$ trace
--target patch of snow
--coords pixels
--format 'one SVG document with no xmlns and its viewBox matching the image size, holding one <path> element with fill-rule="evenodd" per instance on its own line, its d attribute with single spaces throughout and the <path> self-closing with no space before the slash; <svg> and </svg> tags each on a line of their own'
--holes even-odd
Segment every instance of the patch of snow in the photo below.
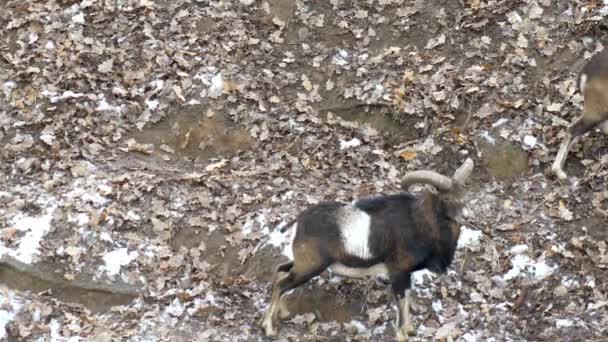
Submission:
<svg viewBox="0 0 608 342">
<path fill-rule="evenodd" d="M 60 95 L 59 96 L 57 92 L 53 92 L 46 90 L 45 90 L 41 92 L 41 95 L 46 97 L 49 98 L 50 102 L 52 103 L 56 103 L 62 100 L 72 98 L 79 98 L 87 95 L 80 93 L 75 93 L 71 91 L 65 91 Z"/>
<path fill-rule="evenodd" d="M 360 146 L 361 145 L 361 141 L 357 138 L 354 138 L 349 141 L 345 141 L 341 139 L 340 140 L 340 149 L 343 150 L 348 148 Z"/>
<path fill-rule="evenodd" d="M 431 271 L 424 269 L 425 270 L 420 270 L 412 273 L 412 285 L 416 287 L 425 285 L 424 284 L 426 279 L 432 280 L 431 279 L 433 278 L 433 274 Z"/>
<path fill-rule="evenodd" d="M 5 93 L 7 93 L 11 90 L 16 88 L 17 87 L 17 83 L 14 81 L 10 80 L 3 82 L 3 89 Z"/>
<path fill-rule="evenodd" d="M 104 231 L 100 234 L 100 238 L 102 241 L 106 241 L 112 243 L 113 241 L 109 233 Z"/>
<path fill-rule="evenodd" d="M 468 332 L 461 336 L 459 341 L 468 342 L 477 342 L 479 333 L 475 332 Z"/>
<path fill-rule="evenodd" d="M 358 334 L 361 334 L 367 331 L 367 329 L 364 324 L 359 321 L 355 320 L 351 320 L 350 324 L 356 328 L 358 332 Z"/>
<path fill-rule="evenodd" d="M 109 111 L 121 113 L 121 107 L 119 106 L 112 105 L 108 102 L 107 101 L 103 95 L 102 95 L 98 101 L 98 105 L 96 109 L 98 111 Z"/>
<path fill-rule="evenodd" d="M 532 149 L 536 146 L 537 142 L 537 138 L 536 138 L 533 136 L 529 135 L 525 135 L 523 139 L 523 143 L 525 147 L 525 149 Z"/>
<path fill-rule="evenodd" d="M 460 235 L 458 240 L 458 244 L 457 248 L 471 247 L 475 247 L 479 245 L 479 242 L 482 235 L 482 232 L 479 230 L 470 229 L 465 226 L 462 226 Z"/>
<path fill-rule="evenodd" d="M 130 220 L 133 221 L 137 221 L 141 220 L 141 216 L 134 211 L 133 210 L 129 210 L 127 213 L 126 217 Z"/>
<path fill-rule="evenodd" d="M 0 292 L 0 303 L 8 303 L 8 305 L 3 305 L 0 309 L 0 340 L 6 339 L 6 325 L 12 321 L 22 306 L 21 301 L 14 297 L 14 294 L 9 291 L 7 292 Z"/>
<path fill-rule="evenodd" d="M 564 328 L 571 327 L 575 324 L 574 323 L 572 320 L 568 319 L 556 319 L 555 322 L 556 327 L 559 328 Z"/>
<path fill-rule="evenodd" d="M 121 267 L 128 265 L 132 261 L 136 259 L 139 255 L 137 251 L 128 252 L 128 250 L 125 246 L 125 248 L 120 248 L 111 252 L 104 254 L 103 258 L 105 265 L 101 267 L 111 276 L 116 275 L 120 272 Z"/>
<path fill-rule="evenodd" d="M 184 307 L 180 302 L 178 298 L 175 298 L 170 305 L 166 308 L 165 312 L 170 315 L 174 317 L 179 317 L 184 313 L 185 309 Z"/>
<path fill-rule="evenodd" d="M 211 85 L 209 89 L 209 97 L 214 98 L 216 98 L 220 96 L 222 92 L 224 82 L 223 77 L 221 73 L 216 73 L 211 80 Z"/>
<path fill-rule="evenodd" d="M 495 144 L 495 138 L 490 135 L 488 131 L 484 131 L 480 134 L 482 138 L 483 138 L 487 141 L 492 144 Z"/>
<path fill-rule="evenodd" d="M 334 64 L 338 65 L 343 66 L 348 64 L 347 58 L 349 57 L 349 53 L 345 50 L 344 49 L 340 49 L 333 57 L 332 59 Z"/>
<path fill-rule="evenodd" d="M 528 250 L 528 246 L 525 244 L 520 244 L 514 246 L 509 249 L 510 253 L 515 254 L 521 254 L 527 251 Z"/>
<path fill-rule="evenodd" d="M 59 333 L 61 326 L 61 325 L 56 319 L 52 319 L 49 325 L 50 329 L 51 341 L 53 342 L 57 342 L 62 341 L 62 337 L 60 333 Z"/>
<path fill-rule="evenodd" d="M 85 213 L 80 213 L 75 216 L 68 215 L 68 222 L 74 222 L 78 224 L 79 226 L 83 226 L 89 223 L 89 218 L 87 214 Z"/>
<path fill-rule="evenodd" d="M 95 192 L 89 192 L 84 189 L 80 187 L 77 187 L 64 195 L 69 198 L 73 198 L 80 197 L 83 201 L 87 202 L 91 202 L 97 205 L 104 205 L 110 201 L 106 198 Z"/>
<path fill-rule="evenodd" d="M 493 129 L 494 128 L 498 127 L 509 121 L 509 119 L 503 118 L 500 119 L 496 122 L 493 124 L 492 125 Z"/>
<path fill-rule="evenodd" d="M 538 281 L 542 280 L 551 275 L 557 268 L 557 266 L 550 266 L 545 263 L 543 255 L 540 257 L 538 261 L 534 261 L 524 254 L 516 254 L 511 260 L 512 268 L 504 274 L 502 279 L 505 281 L 511 280 L 522 274 L 522 272 L 525 272 L 535 280 Z"/>
<path fill-rule="evenodd" d="M 81 25 L 85 24 L 85 20 L 84 13 L 80 12 L 77 12 L 71 19 L 71 21 L 76 24 L 81 24 Z"/>
<path fill-rule="evenodd" d="M 531 259 L 527 256 L 526 255 L 518 254 L 519 255 L 515 255 L 515 257 L 511 259 L 512 268 L 503 276 L 503 280 L 507 281 L 508 280 L 514 279 L 515 277 L 519 276 L 522 270 L 531 263 Z"/>
<path fill-rule="evenodd" d="M 157 109 L 159 105 L 159 101 L 156 99 L 152 100 L 146 100 L 145 103 L 148 108 L 148 109 L 152 110 L 156 110 Z"/>
<path fill-rule="evenodd" d="M 20 231 L 26 234 L 20 238 L 17 249 L 11 249 L 4 246 L 0 243 L 0 257 L 4 255 L 8 255 L 24 263 L 28 264 L 32 263 L 34 255 L 39 254 L 40 244 L 43 237 L 50 231 L 53 213 L 57 206 L 52 199 L 46 202 L 46 210 L 44 215 L 37 217 L 27 216 L 22 213 L 15 215 L 10 222 L 11 226 Z"/>
<path fill-rule="evenodd" d="M 432 307 L 434 311 L 438 314 L 442 311 L 443 311 L 443 306 L 441 300 L 436 300 L 432 302 Z"/>
<path fill-rule="evenodd" d="M 55 45 L 53 41 L 49 40 L 50 41 L 47 41 L 45 45 L 45 49 L 50 50 L 51 50 L 55 49 Z"/>
</svg>

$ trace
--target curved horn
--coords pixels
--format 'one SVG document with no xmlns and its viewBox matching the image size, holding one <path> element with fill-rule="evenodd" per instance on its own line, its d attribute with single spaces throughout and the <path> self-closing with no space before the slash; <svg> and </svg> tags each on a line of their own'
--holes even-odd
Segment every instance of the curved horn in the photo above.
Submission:
<svg viewBox="0 0 608 342">
<path fill-rule="evenodd" d="M 420 170 L 422 171 L 415 171 L 408 173 L 402 178 L 401 185 L 402 189 L 407 190 L 410 184 L 418 183 L 429 184 L 433 186 L 438 190 L 442 192 L 446 192 L 452 189 L 453 183 L 452 179 L 446 176 L 440 174 L 436 172 L 432 171 Z"/>
<path fill-rule="evenodd" d="M 463 164 L 455 171 L 453 177 L 454 181 L 458 183 L 459 185 L 464 186 L 465 183 L 472 173 L 474 167 L 474 163 L 471 158 L 467 158 Z"/>
</svg>

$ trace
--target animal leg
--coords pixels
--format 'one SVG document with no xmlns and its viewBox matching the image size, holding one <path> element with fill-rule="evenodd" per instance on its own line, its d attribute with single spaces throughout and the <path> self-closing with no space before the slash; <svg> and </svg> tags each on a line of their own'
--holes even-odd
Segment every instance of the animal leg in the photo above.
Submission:
<svg viewBox="0 0 608 342">
<path fill-rule="evenodd" d="M 574 139 L 571 134 L 567 131 L 566 135 L 561 143 L 559 150 L 557 154 L 554 162 L 551 169 L 554 174 L 561 180 L 565 180 L 567 178 L 567 174 L 563 171 L 563 167 L 569 151 L 574 141 Z"/>
<path fill-rule="evenodd" d="M 330 264 L 312 265 L 302 267 L 296 263 L 291 266 L 289 272 L 282 272 L 281 269 L 286 269 L 286 264 L 279 266 L 279 270 L 277 272 L 276 280 L 273 285 L 271 302 L 265 314 L 262 324 L 263 327 L 267 336 L 275 336 L 275 331 L 273 325 L 281 308 L 280 308 L 282 299 L 281 298 L 286 292 L 299 286 L 323 272 L 323 271 Z"/>
<path fill-rule="evenodd" d="M 410 297 L 411 279 L 411 275 L 408 271 L 407 272 L 399 273 L 393 276 L 391 282 L 392 289 L 397 302 L 397 313 L 396 336 L 397 342 L 403 342 L 408 340 L 408 336 L 414 333 L 414 328 L 410 319 L 410 305 L 409 301 Z"/>
<path fill-rule="evenodd" d="M 273 279 L 273 285 L 272 289 L 271 302 L 263 318 L 261 323 L 263 327 L 265 327 L 266 331 L 275 334 L 272 325 L 272 321 L 268 315 L 274 310 L 273 306 L 276 306 L 275 294 L 277 291 L 277 286 L 278 282 L 285 278 L 289 275 L 289 271 L 293 268 L 294 262 L 288 262 L 278 266 Z"/>
<path fill-rule="evenodd" d="M 608 121 L 603 122 L 600 126 L 600 128 L 604 134 L 608 135 Z"/>
</svg>

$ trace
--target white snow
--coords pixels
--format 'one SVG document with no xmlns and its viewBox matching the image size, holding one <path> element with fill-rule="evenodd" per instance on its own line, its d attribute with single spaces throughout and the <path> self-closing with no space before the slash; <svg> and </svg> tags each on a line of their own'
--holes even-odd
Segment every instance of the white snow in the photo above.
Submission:
<svg viewBox="0 0 608 342">
<path fill-rule="evenodd" d="M 79 226 L 83 226 L 89 223 L 89 217 L 87 214 L 83 213 L 80 213 L 75 216 L 69 215 L 68 213 L 68 222 L 74 222 L 78 224 Z"/>
<path fill-rule="evenodd" d="M 442 311 L 443 311 L 443 306 L 441 300 L 436 300 L 432 302 L 432 307 L 434 311 L 438 314 Z"/>
<path fill-rule="evenodd" d="M 8 248 L 0 243 L 0 258 L 4 255 L 8 255 L 15 258 L 21 262 L 29 264 L 33 262 L 33 257 L 39 253 L 40 243 L 43 237 L 47 234 L 51 227 L 52 215 L 57 206 L 52 199 L 46 202 L 46 212 L 41 216 L 27 216 L 22 213 L 17 213 L 10 222 L 9 226 L 26 233 L 19 241 L 18 247 L 15 249 Z"/>
<path fill-rule="evenodd" d="M 509 121 L 509 119 L 503 118 L 500 119 L 496 122 L 493 124 L 492 125 L 493 128 L 500 126 Z"/>
<path fill-rule="evenodd" d="M 8 291 L 9 292 L 0 292 L 0 303 L 8 303 L 8 305 L 3 305 L 0 309 L 0 340 L 3 340 L 6 336 L 6 325 L 12 321 L 22 305 L 20 301 L 16 298 L 12 292 Z"/>
<path fill-rule="evenodd" d="M 125 248 L 120 248 L 104 255 L 103 259 L 105 264 L 103 268 L 110 276 L 117 275 L 120 271 L 121 267 L 128 265 L 132 261 L 138 257 L 138 252 L 134 251 L 128 252 L 128 250 L 125 246 Z"/>
<path fill-rule="evenodd" d="M 574 324 L 572 320 L 568 319 L 556 319 L 555 322 L 556 327 L 559 328 L 563 328 L 572 327 Z"/>
<path fill-rule="evenodd" d="M 62 341 L 62 337 L 60 333 L 59 333 L 61 326 L 61 325 L 56 319 L 52 319 L 49 325 L 50 329 L 51 341 L 53 342 L 57 342 Z"/>
<path fill-rule="evenodd" d="M 359 321 L 355 320 L 351 320 L 350 324 L 356 328 L 358 332 L 358 334 L 361 334 L 367 331 L 367 329 L 364 324 Z"/>
<path fill-rule="evenodd" d="M 79 12 L 73 16 L 71 20 L 72 20 L 72 22 L 77 24 L 81 24 L 81 25 L 85 23 L 85 18 L 83 13 L 81 12 Z"/>
<path fill-rule="evenodd" d="M 491 136 L 489 132 L 488 131 L 484 131 L 481 133 L 481 137 L 485 139 L 487 141 L 492 144 L 495 144 L 495 138 Z"/>
<path fill-rule="evenodd" d="M 180 302 L 178 298 L 175 298 L 171 304 L 166 308 L 166 313 L 174 317 L 179 317 L 184 313 L 185 309 L 183 305 Z"/>
<path fill-rule="evenodd" d="M 545 263 L 543 255 L 536 261 L 533 260 L 525 254 L 516 254 L 511 260 L 512 268 L 503 275 L 503 280 L 506 281 L 511 280 L 521 275 L 523 272 L 537 281 L 542 280 L 551 275 L 557 268 L 557 266 L 550 266 Z"/>
<path fill-rule="evenodd" d="M 159 105 L 159 101 L 156 99 L 152 100 L 146 100 L 145 103 L 148 108 L 148 109 L 152 110 L 152 111 L 157 109 Z"/>
<path fill-rule="evenodd" d="M 45 47 L 47 50 L 51 50 L 55 49 L 55 45 L 53 41 L 49 40 L 45 45 Z"/>
<path fill-rule="evenodd" d="M 104 96 L 101 96 L 98 102 L 98 105 L 96 109 L 98 111 L 106 111 L 121 112 L 121 108 L 122 107 L 113 105 L 108 102 L 107 101 Z"/>
<path fill-rule="evenodd" d="M 83 201 L 87 202 L 89 201 L 97 205 L 103 205 L 110 201 L 106 198 L 95 192 L 89 192 L 82 188 L 76 186 L 72 191 L 68 192 L 65 196 L 71 198 L 80 197 Z"/>
<path fill-rule="evenodd" d="M 537 143 L 537 138 L 536 138 L 533 136 L 529 135 L 525 135 L 523 139 L 523 144 L 529 149 L 531 149 L 535 147 Z"/>
<path fill-rule="evenodd" d="M 420 270 L 412 273 L 412 285 L 416 287 L 421 286 L 423 286 L 426 279 L 432 280 L 431 279 L 433 278 L 433 274 L 431 271 L 424 269 L 425 270 Z"/>
<path fill-rule="evenodd" d="M 482 234 L 481 230 L 476 230 L 467 228 L 466 226 L 462 226 L 460 236 L 459 236 L 457 248 L 471 247 L 475 247 L 479 245 L 480 237 L 481 239 Z"/>
<path fill-rule="evenodd" d="M 47 90 L 41 91 L 41 95 L 47 97 L 51 102 L 52 103 L 56 103 L 62 100 L 70 98 L 79 98 L 84 96 L 87 94 L 79 93 L 75 93 L 71 91 L 65 91 L 60 95 L 59 96 L 57 92 L 53 92 Z"/>
<path fill-rule="evenodd" d="M 346 50 L 340 49 L 336 55 L 334 55 L 332 59 L 335 64 L 343 66 L 348 64 L 347 58 L 349 57 L 349 54 Z"/>
<path fill-rule="evenodd" d="M 518 244 L 520 245 L 516 245 L 510 248 L 510 253 L 515 254 L 521 254 L 527 251 L 528 250 L 528 246 L 525 244 Z"/>
<path fill-rule="evenodd" d="M 209 89 L 209 97 L 214 98 L 218 97 L 221 95 L 223 88 L 224 81 L 221 73 L 217 73 L 211 80 L 211 86 Z"/>
<path fill-rule="evenodd" d="M 361 141 L 357 138 L 354 138 L 348 141 L 345 141 L 341 139 L 340 140 L 340 149 L 343 150 L 347 148 L 356 147 L 361 145 Z"/>
<path fill-rule="evenodd" d="M 507 281 L 515 278 L 520 275 L 521 271 L 525 269 L 525 267 L 531 264 L 531 259 L 525 255 L 519 254 L 511 259 L 512 268 L 503 276 L 503 280 Z"/>
</svg>

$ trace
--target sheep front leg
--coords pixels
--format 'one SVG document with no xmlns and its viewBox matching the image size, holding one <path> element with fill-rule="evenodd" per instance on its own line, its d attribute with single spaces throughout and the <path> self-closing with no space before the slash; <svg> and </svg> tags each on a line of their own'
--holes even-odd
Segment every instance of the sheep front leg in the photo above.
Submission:
<svg viewBox="0 0 608 342">
<path fill-rule="evenodd" d="M 410 305 L 409 301 L 410 297 L 411 279 L 411 275 L 408 271 L 404 273 L 400 273 L 392 277 L 391 283 L 392 289 L 396 299 L 397 305 L 397 313 L 396 336 L 397 342 L 403 342 L 408 340 L 408 336 L 415 331 L 410 319 Z"/>
<path fill-rule="evenodd" d="M 567 132 L 561 144 L 551 169 L 554 174 L 561 180 L 565 180 L 567 178 L 567 174 L 563 170 L 563 169 L 567 155 L 574 141 L 574 139 L 571 133 Z"/>
</svg>

